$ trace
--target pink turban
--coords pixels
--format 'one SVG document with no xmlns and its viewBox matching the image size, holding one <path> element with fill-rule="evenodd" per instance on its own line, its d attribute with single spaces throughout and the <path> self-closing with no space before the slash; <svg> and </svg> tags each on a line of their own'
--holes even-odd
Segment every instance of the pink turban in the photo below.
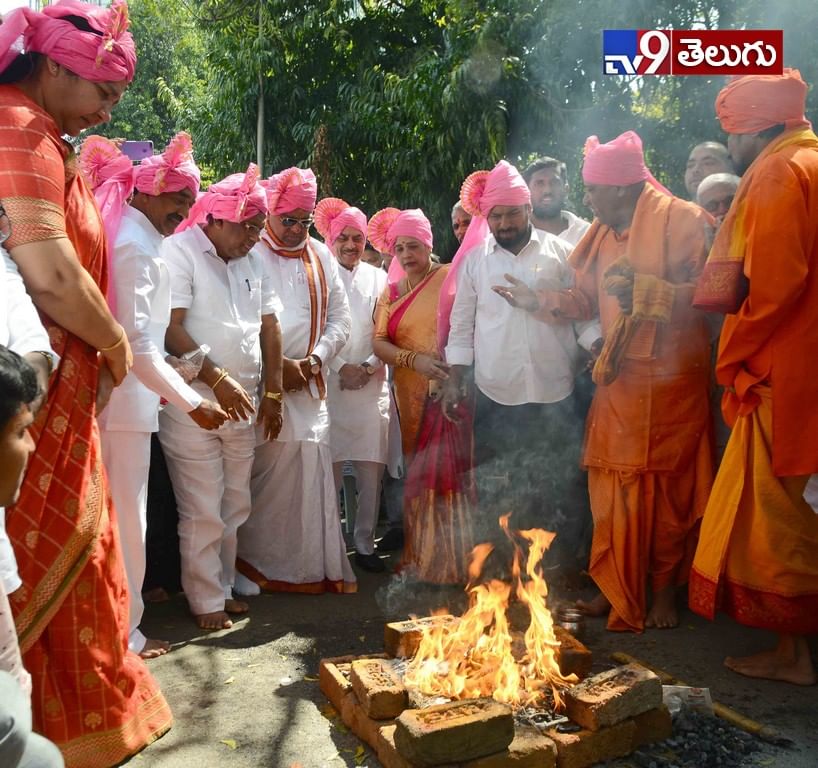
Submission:
<svg viewBox="0 0 818 768">
<path fill-rule="evenodd" d="M 461 204 L 466 212 L 473 216 L 481 215 L 486 218 L 494 206 L 518 206 L 530 204 L 530 192 L 526 183 L 517 169 L 505 160 L 501 160 L 491 171 L 475 171 L 465 180 L 461 188 Z"/>
<path fill-rule="evenodd" d="M 136 51 L 132 36 L 128 31 L 128 9 L 124 0 L 114 0 L 108 8 L 72 0 L 62 0 L 38 12 L 25 8 L 17 8 L 6 16 L 0 28 L 0 72 L 4 72 L 20 53 L 37 52 L 45 55 L 83 79 L 96 82 L 132 81 L 136 65 Z M 80 30 L 69 21 L 63 19 L 67 16 L 76 16 L 86 21 L 97 34 Z"/>
<path fill-rule="evenodd" d="M 735 78 L 719 92 L 714 106 L 723 130 L 730 134 L 753 134 L 783 123 L 789 129 L 811 126 L 805 115 L 805 106 L 807 87 L 798 70 L 785 68 L 783 75 L 751 75 Z"/>
<path fill-rule="evenodd" d="M 317 189 L 316 177 L 311 169 L 301 169 L 293 167 L 272 176 L 262 184 L 267 191 L 268 212 L 278 215 L 287 214 L 299 209 L 311 212 L 316 207 Z"/>
<path fill-rule="evenodd" d="M 658 190 L 670 196 L 669 191 L 655 179 L 645 164 L 641 138 L 633 131 L 628 131 L 607 143 L 601 144 L 597 136 L 591 136 L 586 141 L 584 150 L 585 156 L 582 171 L 584 183 L 593 185 L 626 186 L 643 181 L 647 181 Z"/>
<path fill-rule="evenodd" d="M 206 221 L 209 214 L 214 218 L 236 223 L 242 222 L 261 213 L 267 214 L 267 195 L 259 180 L 260 175 L 258 167 L 252 162 L 245 173 L 234 174 L 210 186 L 191 208 L 188 218 L 180 224 L 176 231 L 180 232 Z"/>
<path fill-rule="evenodd" d="M 371 217 L 368 228 L 368 238 L 378 250 L 394 254 L 395 245 L 397 238 L 402 236 L 414 238 L 431 249 L 433 245 L 433 237 L 430 223 L 421 209 L 400 210 L 395 208 L 385 208 Z"/>
<path fill-rule="evenodd" d="M 335 242 L 346 227 L 351 227 L 359 231 L 366 237 L 367 229 L 367 217 L 359 208 L 350 206 L 345 201 L 338 198 L 323 198 L 315 208 L 315 227 L 324 239 L 325 243 L 331 246 Z"/>
<path fill-rule="evenodd" d="M 178 192 L 185 189 L 190 190 L 194 196 L 198 195 L 200 184 L 200 171 L 193 160 L 191 137 L 185 132 L 180 132 L 171 140 L 163 153 L 144 159 L 134 171 L 134 184 L 137 191 L 154 196 L 166 193 Z"/>
</svg>

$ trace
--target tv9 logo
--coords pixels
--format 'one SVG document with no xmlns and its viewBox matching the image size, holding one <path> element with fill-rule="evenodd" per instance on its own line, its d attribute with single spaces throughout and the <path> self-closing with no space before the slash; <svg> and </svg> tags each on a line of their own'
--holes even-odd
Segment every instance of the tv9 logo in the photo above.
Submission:
<svg viewBox="0 0 818 768">
<path fill-rule="evenodd" d="M 604 75 L 671 75 L 671 35 L 669 31 L 661 30 L 604 30 L 603 37 Z"/>
<path fill-rule="evenodd" d="M 603 72 L 607 75 L 633 76 L 646 75 L 779 75 L 783 73 L 783 30 L 604 30 L 603 35 Z"/>
</svg>

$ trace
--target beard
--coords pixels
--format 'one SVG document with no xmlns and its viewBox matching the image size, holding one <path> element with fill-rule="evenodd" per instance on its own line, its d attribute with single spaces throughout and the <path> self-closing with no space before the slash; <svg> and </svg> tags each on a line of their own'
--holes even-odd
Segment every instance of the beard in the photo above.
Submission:
<svg viewBox="0 0 818 768">
<path fill-rule="evenodd" d="M 499 233 L 495 234 L 495 240 L 500 246 L 508 250 L 512 250 L 515 248 L 520 247 L 527 243 L 531 236 L 531 225 L 521 230 L 505 234 Z"/>
<path fill-rule="evenodd" d="M 550 203 L 541 203 L 533 206 L 533 212 L 536 217 L 541 219 L 546 218 L 556 218 L 560 213 L 562 209 L 562 201 L 554 201 Z"/>
</svg>

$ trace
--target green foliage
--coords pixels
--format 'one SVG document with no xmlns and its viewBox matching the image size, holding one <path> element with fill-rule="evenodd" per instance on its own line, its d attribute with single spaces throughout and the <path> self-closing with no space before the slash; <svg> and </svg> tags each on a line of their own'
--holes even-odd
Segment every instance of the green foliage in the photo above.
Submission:
<svg viewBox="0 0 818 768">
<path fill-rule="evenodd" d="M 522 166 L 537 155 L 550 154 L 568 162 L 579 211 L 581 152 L 587 135 L 598 134 L 603 142 L 630 128 L 641 133 L 653 172 L 676 192 L 683 193 L 682 174 L 689 147 L 702 140 L 724 138 L 714 117 L 713 102 L 722 80 L 696 77 L 626 79 L 602 76 L 601 31 L 606 28 L 784 28 L 787 65 L 799 67 L 808 83 L 818 81 L 818 61 L 810 53 L 818 10 L 805 2 L 783 4 L 775 9 L 757 0 L 637 0 L 619 5 L 597 0 L 312 0 L 297 7 L 287 0 L 193 0 L 172 4 L 149 0 L 132 0 L 131 9 L 141 57 L 137 78 L 106 133 L 163 142 L 176 129 L 187 128 L 193 134 L 198 156 L 218 177 L 239 170 L 256 157 L 256 127 L 259 93 L 263 92 L 265 119 L 264 171 L 268 174 L 291 165 L 310 166 L 318 173 L 321 193 L 340 195 L 371 213 L 384 206 L 422 207 L 434 222 L 440 254 L 453 250 L 448 215 L 465 175 L 505 157 Z"/>
</svg>

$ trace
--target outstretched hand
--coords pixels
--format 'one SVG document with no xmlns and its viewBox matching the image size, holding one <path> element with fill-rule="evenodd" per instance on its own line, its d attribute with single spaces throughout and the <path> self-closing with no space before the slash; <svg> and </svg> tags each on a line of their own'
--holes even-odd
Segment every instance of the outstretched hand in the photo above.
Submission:
<svg viewBox="0 0 818 768">
<path fill-rule="evenodd" d="M 522 309 L 531 312 L 535 311 L 539 309 L 540 303 L 535 292 L 524 282 L 509 274 L 504 274 L 504 278 L 511 285 L 503 286 L 492 286 L 492 290 L 508 302 L 513 307 Z"/>
</svg>

